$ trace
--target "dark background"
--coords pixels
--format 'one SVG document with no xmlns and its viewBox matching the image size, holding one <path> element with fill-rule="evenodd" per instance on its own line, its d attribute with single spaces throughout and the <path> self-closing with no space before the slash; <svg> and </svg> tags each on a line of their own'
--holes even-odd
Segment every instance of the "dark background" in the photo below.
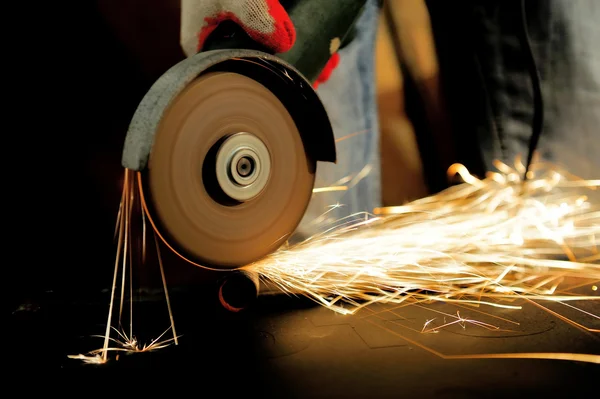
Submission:
<svg viewBox="0 0 600 399">
<path fill-rule="evenodd" d="M 113 231 L 120 199 L 123 170 L 119 161 L 128 124 L 139 102 L 154 81 L 171 66 L 184 58 L 179 46 L 179 2 L 175 0 L 86 1 L 31 6 L 29 10 L 18 10 L 19 15 L 27 14 L 28 22 L 19 26 L 16 55 L 10 63 L 16 80 L 8 79 L 16 91 L 10 101 L 15 134 L 10 136 L 11 144 L 5 147 L 6 153 L 12 160 L 8 162 L 10 183 L 7 187 L 12 204 L 7 215 L 11 222 L 10 246 L 20 261 L 11 289 L 20 297 L 48 290 L 82 293 L 97 290 L 111 284 L 107 266 L 114 262 Z"/>
</svg>

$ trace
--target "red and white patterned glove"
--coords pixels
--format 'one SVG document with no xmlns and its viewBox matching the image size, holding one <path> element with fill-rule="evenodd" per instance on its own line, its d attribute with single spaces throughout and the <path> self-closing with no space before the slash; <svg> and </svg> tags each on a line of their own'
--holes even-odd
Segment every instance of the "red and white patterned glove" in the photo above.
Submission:
<svg viewBox="0 0 600 399">
<path fill-rule="evenodd" d="M 275 53 L 282 53 L 291 49 L 296 39 L 296 34 L 294 26 L 286 11 L 278 0 L 181 0 L 181 45 L 187 57 L 192 56 L 201 50 L 205 41 L 221 22 L 228 20 L 236 22 L 252 39 L 261 44 Z M 336 52 L 332 57 L 315 83 L 315 88 L 327 80 L 339 62 L 339 56 Z"/>
</svg>

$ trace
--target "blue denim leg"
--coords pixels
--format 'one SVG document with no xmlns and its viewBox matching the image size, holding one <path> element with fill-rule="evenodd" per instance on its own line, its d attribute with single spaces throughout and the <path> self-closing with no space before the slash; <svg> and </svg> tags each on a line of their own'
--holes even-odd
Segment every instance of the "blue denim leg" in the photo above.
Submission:
<svg viewBox="0 0 600 399">
<path fill-rule="evenodd" d="M 544 104 L 544 126 L 538 149 L 543 158 L 563 166 L 573 173 L 586 178 L 598 178 L 600 173 L 600 74 L 600 4 L 597 0 L 533 0 L 527 3 L 527 22 L 533 54 L 540 73 Z M 523 50 L 516 31 L 518 22 L 508 12 L 509 3 L 499 0 L 493 2 L 481 0 L 488 12 L 479 13 L 482 39 L 479 54 L 483 67 L 494 115 L 490 116 L 495 123 L 497 134 L 492 134 L 484 129 L 481 151 L 487 167 L 492 169 L 492 160 L 497 158 L 511 165 L 517 154 L 525 155 L 528 149 L 533 109 L 531 89 L 531 78 L 523 62 Z"/>
<path fill-rule="evenodd" d="M 379 132 L 374 71 L 374 57 L 379 9 L 378 0 L 368 0 L 364 11 L 357 23 L 356 37 L 345 47 L 340 50 L 340 63 L 327 82 L 319 86 L 317 92 L 324 104 L 330 118 L 336 139 L 355 134 L 351 137 L 337 143 L 337 164 L 318 163 L 316 176 L 315 187 L 327 187 L 349 176 L 355 176 L 369 172 L 357 184 L 345 191 L 318 193 L 314 194 L 303 220 L 297 230 L 297 238 L 307 237 L 314 234 L 324 222 L 330 222 L 358 212 L 370 212 L 376 207 L 381 206 Z M 328 212 L 326 220 L 315 221 L 333 205 L 338 203 L 342 206 Z M 343 184 L 353 184 L 352 180 Z"/>
<path fill-rule="evenodd" d="M 544 94 L 547 117 L 545 127 L 545 135 L 539 144 L 553 161 L 563 165 L 571 172 L 586 178 L 600 179 L 600 2 L 593 0 L 551 0 L 548 8 L 547 27 L 548 36 L 544 43 L 538 45 L 537 56 L 543 72 Z"/>
</svg>

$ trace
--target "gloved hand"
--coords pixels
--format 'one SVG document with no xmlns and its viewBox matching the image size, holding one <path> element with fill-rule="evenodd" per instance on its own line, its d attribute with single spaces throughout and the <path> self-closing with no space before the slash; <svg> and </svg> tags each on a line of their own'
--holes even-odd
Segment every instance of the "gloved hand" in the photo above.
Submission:
<svg viewBox="0 0 600 399">
<path fill-rule="evenodd" d="M 252 39 L 266 47 L 275 53 L 281 53 L 290 50 L 294 44 L 296 37 L 296 32 L 293 24 L 286 11 L 278 0 L 181 0 L 181 45 L 185 53 L 189 57 L 201 50 L 205 41 L 221 22 L 228 20 L 236 22 Z M 328 80 L 332 72 L 339 63 L 339 55 L 335 52 L 314 84 L 315 89 L 320 84 Z"/>
</svg>

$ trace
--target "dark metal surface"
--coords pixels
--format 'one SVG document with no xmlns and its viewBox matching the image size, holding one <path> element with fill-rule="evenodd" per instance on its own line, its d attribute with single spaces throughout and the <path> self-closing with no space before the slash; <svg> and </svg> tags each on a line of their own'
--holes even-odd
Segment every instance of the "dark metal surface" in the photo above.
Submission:
<svg viewBox="0 0 600 399">
<path fill-rule="evenodd" d="M 565 361 L 535 360 L 457 360 L 443 359 L 415 344 L 425 345 L 445 355 L 526 351 L 544 352 L 565 351 L 600 353 L 597 335 L 586 334 L 534 307 L 527 307 L 522 311 L 503 311 L 500 315 L 522 322 L 516 333 L 489 332 L 472 325 L 441 330 L 436 334 L 420 334 L 402 326 L 421 328 L 425 320 L 434 317 L 432 312 L 421 308 L 394 309 L 383 306 L 368 309 L 354 316 L 341 316 L 304 300 L 285 297 L 263 297 L 246 312 L 231 314 L 216 306 L 215 286 L 209 285 L 188 292 L 172 290 L 173 308 L 180 344 L 153 353 L 125 355 L 103 366 L 85 365 L 66 356 L 101 347 L 102 339 L 89 337 L 94 334 L 103 335 L 108 299 L 107 294 L 77 298 L 69 298 L 48 294 L 20 305 L 13 313 L 9 333 L 13 358 L 10 370 L 34 372 L 61 369 L 122 372 L 133 369 L 144 369 L 152 375 L 160 376 L 162 372 L 193 373 L 195 378 L 153 378 L 152 387 L 162 386 L 177 390 L 193 385 L 209 391 L 216 387 L 222 394 L 258 394 L 262 397 L 424 397 L 447 398 L 502 397 L 581 397 L 594 383 L 600 369 L 597 365 Z M 169 322 L 164 301 L 159 294 L 134 304 L 135 319 L 134 330 L 143 343 L 167 329 Z M 482 317 L 478 313 L 461 310 L 461 316 Z M 453 313 L 448 305 L 439 305 L 432 308 Z"/>
</svg>

